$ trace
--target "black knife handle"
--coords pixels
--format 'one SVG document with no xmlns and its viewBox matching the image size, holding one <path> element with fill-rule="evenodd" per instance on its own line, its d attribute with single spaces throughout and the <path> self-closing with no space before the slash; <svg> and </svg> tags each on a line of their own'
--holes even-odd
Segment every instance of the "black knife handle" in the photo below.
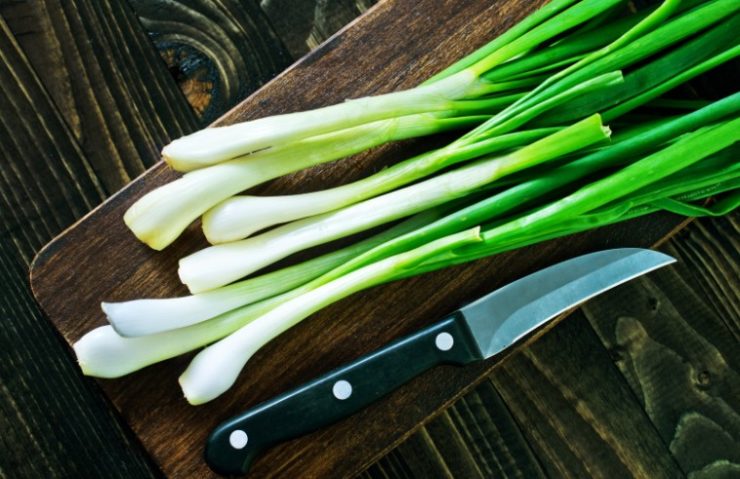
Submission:
<svg viewBox="0 0 740 479">
<path fill-rule="evenodd" d="M 255 457 L 270 446 L 305 434 L 349 416 L 389 393 L 431 367 L 444 363 L 460 365 L 483 358 L 459 312 L 454 314 L 440 322 L 392 343 L 349 364 L 329 372 L 315 380 L 263 403 L 219 425 L 211 434 L 206 445 L 205 460 L 213 470 L 224 475 L 245 474 Z"/>
</svg>

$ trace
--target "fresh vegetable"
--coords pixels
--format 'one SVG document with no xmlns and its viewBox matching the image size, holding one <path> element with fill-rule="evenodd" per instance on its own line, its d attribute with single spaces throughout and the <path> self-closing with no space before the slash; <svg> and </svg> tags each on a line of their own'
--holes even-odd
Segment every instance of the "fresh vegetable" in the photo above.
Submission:
<svg viewBox="0 0 740 479">
<path fill-rule="evenodd" d="M 486 117 L 476 116 L 441 120 L 432 114 L 403 117 L 346 129 L 255 152 L 250 155 L 234 159 L 188 173 L 181 178 L 151 191 L 136 202 L 125 213 L 124 220 L 141 241 L 156 249 L 162 249 L 173 241 L 196 218 L 221 201 L 248 188 L 278 177 L 313 165 L 338 159 L 374 146 L 381 142 L 405 139 L 415 136 L 437 133 L 474 124 Z"/>
<path fill-rule="evenodd" d="M 155 299 L 141 299 L 115 303 L 103 302 L 101 306 L 109 322 L 120 336 L 140 336 L 185 327 L 214 317 L 238 307 L 272 297 L 298 287 L 347 262 L 380 244 L 396 237 L 415 230 L 439 218 L 444 209 L 426 211 L 374 236 L 339 250 L 272 272 L 200 294 L 175 298 Z"/>
<path fill-rule="evenodd" d="M 141 320 L 134 328 L 149 327 L 161 332 L 138 337 L 122 337 L 109 326 L 104 326 L 90 332 L 74 346 L 84 373 L 104 377 L 115 377 L 133 372 L 143 367 L 196 349 L 224 337 L 281 304 L 353 269 L 401 251 L 405 251 L 472 225 L 488 223 L 537 202 L 539 198 L 601 170 L 625 164 L 655 147 L 687 133 L 726 118 L 740 115 L 740 92 L 695 112 L 668 122 L 564 165 L 552 171 L 520 183 L 453 213 L 433 221 L 434 216 L 416 218 L 372 242 L 386 241 L 361 254 L 363 243 L 351 245 L 332 254 L 336 260 L 323 265 L 324 257 L 251 279 L 234 285 L 235 294 L 221 296 L 223 303 L 214 302 L 214 308 L 195 320 L 207 320 L 194 325 L 185 313 L 190 299 L 199 296 L 160 300 L 142 300 L 117 304 L 117 311 L 124 312 L 120 327 L 124 329 L 127 321 Z M 561 234 L 569 234 L 666 209 L 676 211 L 674 198 L 691 201 L 737 188 L 740 184 L 740 164 L 735 160 L 740 152 L 736 149 L 727 151 L 723 167 L 712 163 L 700 170 L 696 166 L 675 177 L 675 182 L 663 180 L 652 185 L 648 192 L 630 197 L 623 202 L 601 208 L 596 212 L 571 221 Z M 330 272 L 282 295 L 282 282 L 297 274 L 306 280 L 314 275 L 316 262 Z M 251 289 L 250 284 L 257 290 L 265 291 L 265 299 L 238 292 Z M 700 216 L 713 211 L 691 206 L 691 215 Z M 501 252 L 527 243 L 526 238 L 522 244 L 512 243 L 500 246 Z M 223 312 L 224 305 L 235 305 L 241 301 L 241 306 L 229 312 Z M 726 203 L 720 212 L 734 208 L 738 203 Z M 127 335 L 134 336 L 142 331 L 127 331 Z M 154 308 L 142 307 L 139 301 Z M 230 291 L 226 287 L 215 291 Z"/>
<path fill-rule="evenodd" d="M 603 128 L 599 116 L 594 116 L 506 155 L 482 159 L 474 163 L 402 189 L 396 190 L 337 211 L 297 221 L 245 240 L 213 246 L 197 252 L 180 260 L 178 273 L 182 282 L 194 293 L 220 287 L 298 251 L 321 244 L 395 220 L 465 195 L 513 172 L 551 160 L 608 139 L 610 130 Z"/>
<path fill-rule="evenodd" d="M 555 103 L 552 98 L 534 105 L 508 121 L 510 125 L 515 119 L 525 117 L 541 125 L 557 125 L 566 124 L 619 104 L 620 106 L 607 112 L 609 122 L 625 114 L 632 108 L 713 67 L 738 56 L 740 47 L 724 51 L 740 27 L 740 17 L 736 16 L 688 42 L 629 74 L 621 84 L 610 84 L 608 88 L 589 88 L 593 80 L 578 84 L 569 90 L 570 95 L 559 94 L 553 98 L 561 99 Z M 266 227 L 337 209 L 381 193 L 436 171 L 435 164 L 445 167 L 454 162 L 469 159 L 463 155 L 449 161 L 450 153 L 475 143 L 477 135 L 469 135 L 446 147 L 424 156 L 401 163 L 391 171 L 384 171 L 358 182 L 324 191 L 298 195 L 274 197 L 241 196 L 228 199 L 205 214 L 203 218 L 204 233 L 211 244 L 239 240 Z M 499 133 L 507 131 L 506 122 L 496 124 L 495 117 L 476 131 L 491 134 L 492 129 Z M 667 35 L 665 29 L 660 29 L 652 35 Z M 422 164 L 421 168 L 408 172 L 408 167 Z M 624 99 L 636 99 L 628 103 Z"/>
<path fill-rule="evenodd" d="M 204 346 L 179 380 L 187 399 L 195 405 L 208 401 L 228 390 L 252 355 L 265 343 L 322 307 L 365 288 L 661 211 L 690 216 L 725 214 L 740 205 L 740 92 L 716 101 L 676 98 L 675 87 L 739 56 L 740 3 L 733 0 L 666 0 L 659 7 L 629 14 L 622 1 L 554 0 L 492 42 L 411 90 L 209 130 L 178 140 L 165 149 L 166 160 L 187 175 L 144 196 L 126 214 L 126 222 L 140 238 L 156 249 L 166 246 L 192 221 L 202 214 L 205 234 L 215 245 L 181 259 L 179 275 L 194 295 L 167 299 L 143 299 L 102 305 L 111 325 L 94 329 L 74 345 L 85 374 L 113 378 Z M 324 191 L 281 197 L 234 196 L 244 189 L 295 170 L 343 157 L 385 142 L 456 129 L 470 129 L 458 139 L 441 148 L 418 155 L 361 180 Z M 313 259 L 230 284 L 296 252 L 409 217 L 387 230 Z"/>
<path fill-rule="evenodd" d="M 195 405 L 214 399 L 230 388 L 250 357 L 269 341 L 312 313 L 361 289 L 386 281 L 397 279 L 469 261 L 538 241 L 568 234 L 593 227 L 593 223 L 604 221 L 598 216 L 583 216 L 591 211 L 649 185 L 718 151 L 740 140 L 740 117 L 717 126 L 706 127 L 654 154 L 529 214 L 484 231 L 481 235 L 484 240 L 468 245 L 459 245 L 454 242 L 460 232 L 438 239 L 426 245 L 361 268 L 282 304 L 244 326 L 239 330 L 200 352 L 181 376 L 180 383 L 187 400 Z M 417 271 L 409 271 L 410 267 L 388 267 L 392 262 L 419 256 Z M 449 240 L 449 246 L 440 248 L 430 255 L 422 254 L 429 247 L 443 244 Z M 606 216 L 608 222 L 613 222 L 613 218 Z"/>
<path fill-rule="evenodd" d="M 443 251 L 480 241 L 479 228 L 472 229 L 444 237 L 407 252 L 401 253 L 367 265 L 323 284 L 308 292 L 284 302 L 215 345 L 205 349 L 198 355 L 180 378 L 180 383 L 186 396 L 191 404 L 199 404 L 209 401 L 230 387 L 248 359 L 255 352 L 275 336 L 291 327 L 301 320 L 329 304 L 360 290 L 382 283 Z M 219 370 L 219 374 L 212 373 Z"/>
<path fill-rule="evenodd" d="M 189 224 L 215 205 L 241 191 L 273 178 L 313 165 L 337 159 L 388 141 L 429 134 L 482 121 L 480 117 L 468 118 L 472 112 L 491 114 L 516 101 L 527 89 L 541 81 L 541 73 L 578 61 L 577 49 L 557 48 L 553 55 L 540 55 L 536 61 L 515 68 L 507 67 L 512 78 L 501 74 L 494 82 L 484 77 L 509 60 L 525 58 L 533 49 L 550 44 L 561 35 L 622 4 L 624 0 L 554 0 L 517 26 L 468 57 L 470 65 L 454 73 L 409 90 L 353 100 L 315 110 L 275 116 L 218 128 L 209 128 L 174 141 L 163 150 L 163 156 L 168 163 L 187 171 L 203 165 L 222 163 L 195 171 L 144 196 L 127 211 L 124 220 L 135 235 L 154 249 L 162 249 L 176 239 Z M 604 45 L 616 35 L 612 30 L 607 35 L 591 37 L 588 46 Z M 640 18 L 633 16 L 623 24 L 628 27 Z M 533 67 L 537 72 L 530 76 L 522 66 Z M 468 117 L 464 119 L 449 120 L 457 116 Z M 512 125 L 508 122 L 499 133 Z"/>
<path fill-rule="evenodd" d="M 239 240 L 267 227 L 337 209 L 391 190 L 454 164 L 487 154 L 492 154 L 527 144 L 559 130 L 559 128 L 543 128 L 497 136 L 471 144 L 458 146 L 454 143 L 446 147 L 403 161 L 359 181 L 335 188 L 318 192 L 278 197 L 236 196 L 226 200 L 210 210 L 203 217 L 203 232 L 210 243 L 215 244 Z"/>
</svg>

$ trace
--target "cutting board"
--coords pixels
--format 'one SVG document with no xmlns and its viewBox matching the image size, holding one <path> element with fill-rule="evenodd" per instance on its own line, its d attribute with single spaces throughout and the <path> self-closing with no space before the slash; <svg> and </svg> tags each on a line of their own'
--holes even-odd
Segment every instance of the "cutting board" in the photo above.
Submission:
<svg viewBox="0 0 740 479">
<path fill-rule="evenodd" d="M 225 418 L 431 322 L 472 299 L 521 276 L 568 257 L 609 247 L 654 245 L 680 226 L 680 219 L 666 215 L 655 216 L 545 244 L 362 292 L 321 311 L 269 344 L 252 359 L 232 390 L 207 405 L 192 408 L 183 398 L 176 380 L 191 356 L 177 358 L 120 379 L 98 381 L 106 395 L 166 475 L 178 478 L 211 476 L 201 456 L 207 432 Z M 221 118 L 216 124 L 227 124 L 268 115 L 322 106 L 349 98 L 409 88 L 505 30 L 545 1 L 511 0 L 486 1 L 388 0 L 382 2 Z M 180 240 L 162 252 L 154 252 L 138 242 L 123 224 L 122 214 L 142 194 L 178 176 L 160 163 L 64 232 L 41 251 L 31 267 L 31 283 L 36 298 L 56 328 L 70 345 L 91 329 L 105 323 L 99 302 L 186 294 L 176 277 L 177 259 L 206 245 L 197 225 L 193 225 Z M 426 374 L 371 407 L 335 425 L 272 449 L 255 463 L 251 477 L 346 477 L 362 470 L 473 385 L 504 358 L 497 358 L 467 368 L 441 367 Z M 381 147 L 338 163 L 320 166 L 270 183 L 255 191 L 265 194 L 311 191 L 357 179 L 442 140 L 424 139 Z"/>
</svg>

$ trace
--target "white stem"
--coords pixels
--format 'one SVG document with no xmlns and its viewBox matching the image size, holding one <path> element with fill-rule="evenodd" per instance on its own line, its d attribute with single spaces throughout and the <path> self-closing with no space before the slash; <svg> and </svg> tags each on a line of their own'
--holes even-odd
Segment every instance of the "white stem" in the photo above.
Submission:
<svg viewBox="0 0 740 479">
<path fill-rule="evenodd" d="M 347 274 L 281 304 L 227 337 L 201 351 L 192 361 L 184 373 L 180 376 L 179 381 L 187 400 L 194 405 L 202 404 L 215 398 L 230 388 L 248 360 L 258 350 L 268 342 L 303 319 L 326 306 L 361 290 L 380 283 L 391 274 L 417 263 L 441 251 L 480 240 L 479 228 L 476 228 L 445 237 L 413 250 L 393 256 L 361 268 Z"/>
<path fill-rule="evenodd" d="M 195 295 L 172 298 L 156 299 L 141 299 L 122 302 L 102 302 L 101 307 L 116 332 L 125 337 L 139 337 L 187 327 L 205 321 L 242 306 L 253 303 L 284 292 L 307 282 L 326 270 L 318 270 L 304 277 L 284 278 L 271 286 L 263 284 L 261 280 L 271 276 L 270 274 L 236 283 L 232 285 Z M 259 284 L 254 284 L 252 280 L 258 280 Z"/>
<path fill-rule="evenodd" d="M 445 110 L 450 108 L 450 101 L 460 98 L 475 92 L 479 85 L 478 77 L 470 71 L 464 71 L 438 82 L 408 90 L 371 97 L 360 98 L 313 110 L 273 116 L 222 127 L 208 128 L 173 141 L 163 149 L 162 154 L 169 161 L 182 161 L 191 163 L 223 161 L 265 148 L 300 139 L 387 118 L 410 114 Z"/>
<path fill-rule="evenodd" d="M 244 240 L 212 246 L 180 259 L 178 273 L 182 281 L 193 294 L 225 285 L 299 251 L 368 229 L 463 196 L 507 174 L 572 152 L 608 137 L 608 131 L 603 128 L 597 115 L 536 142 L 515 152 L 498 158 L 486 159 L 413 185 L 334 211 L 297 221 Z"/>
<path fill-rule="evenodd" d="M 242 191 L 270 180 L 308 167 L 338 159 L 389 141 L 430 134 L 439 130 L 440 118 L 436 115 L 422 114 L 384 120 L 302 140 L 288 145 L 262 150 L 245 156 L 186 173 L 183 177 L 160 187 L 148 193 L 132 205 L 123 217 L 126 224 L 139 239 L 154 249 L 161 250 L 172 242 L 198 217 L 220 202 Z"/>
<path fill-rule="evenodd" d="M 443 148 L 411 158 L 363 179 L 339 187 L 302 194 L 266 197 L 250 196 L 237 196 L 227 199 L 204 214 L 202 221 L 203 232 L 210 243 L 215 244 L 237 241 L 267 227 L 300 219 L 339 209 L 405 185 L 452 165 L 478 157 L 483 153 L 490 154 L 530 143 L 558 131 L 558 128 L 546 128 L 501 135 L 476 142 L 460 145 L 455 142 Z"/>
<path fill-rule="evenodd" d="M 306 194 L 265 198 L 252 196 L 244 196 L 228 199 L 211 209 L 203 217 L 203 231 L 210 243 L 215 244 L 242 239 L 266 227 L 316 215 L 337 209 L 390 190 L 432 173 L 453 163 L 470 159 L 461 149 L 476 145 L 455 142 L 447 147 L 406 161 L 362 180 L 335 188 Z M 621 72 L 610 72 L 578 85 L 550 98 L 496 126 L 490 125 L 498 134 L 510 131 L 551 108 L 576 98 L 586 92 L 620 84 L 624 80 Z M 523 136 L 537 132 L 533 131 L 504 135 L 499 138 Z M 460 156 L 452 161 L 445 161 L 454 155 Z"/>
<path fill-rule="evenodd" d="M 152 299 L 141 299 L 112 303 L 101 303 L 102 308 L 111 324 L 119 335 L 129 337 L 146 335 L 186 327 L 210 319 L 233 309 L 271 297 L 305 284 L 340 265 L 344 264 L 380 244 L 421 227 L 438 218 L 440 213 L 431 211 L 412 218 L 367 239 L 333 252 L 244 281 L 196 295 L 174 298 Z"/>
<path fill-rule="evenodd" d="M 502 159 L 494 159 L 478 163 L 400 190 L 395 191 L 336 211 L 297 221 L 244 240 L 209 247 L 180 259 L 178 273 L 181 280 L 193 294 L 220 287 L 299 251 L 374 227 L 454 199 L 496 178 L 501 167 Z"/>
<path fill-rule="evenodd" d="M 124 337 L 118 334 L 111 325 L 98 327 L 87 333 L 73 345 L 80 367 L 85 375 L 106 378 L 120 377 L 161 361 L 169 359 L 207 345 L 224 337 L 295 295 L 288 293 L 228 312 L 210 320 L 182 328 L 144 336 L 132 337 Z"/>
</svg>

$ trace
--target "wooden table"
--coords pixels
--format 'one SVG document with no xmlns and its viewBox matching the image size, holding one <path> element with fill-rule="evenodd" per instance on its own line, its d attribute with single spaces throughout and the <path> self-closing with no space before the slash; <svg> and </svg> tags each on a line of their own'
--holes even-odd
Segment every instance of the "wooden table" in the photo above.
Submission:
<svg viewBox="0 0 740 479">
<path fill-rule="evenodd" d="M 81 377 L 71 354 L 36 307 L 27 284 L 27 267 L 35 252 L 52 237 L 155 162 L 162 143 L 208 123 L 354 17 L 372 1 L 272 0 L 255 1 L 143 0 L 85 2 L 81 0 L 0 0 L 0 174 L 1 186 L 0 277 L 0 477 L 147 477 L 160 475 L 153 463 L 111 410 L 94 381 Z M 716 477 L 738 471 L 740 462 L 740 308 L 737 216 L 696 222 L 662 248 L 682 260 L 679 265 L 625 286 L 594 301 L 496 370 L 488 379 L 362 474 L 367 477 L 681 477 L 700 472 Z"/>
</svg>

